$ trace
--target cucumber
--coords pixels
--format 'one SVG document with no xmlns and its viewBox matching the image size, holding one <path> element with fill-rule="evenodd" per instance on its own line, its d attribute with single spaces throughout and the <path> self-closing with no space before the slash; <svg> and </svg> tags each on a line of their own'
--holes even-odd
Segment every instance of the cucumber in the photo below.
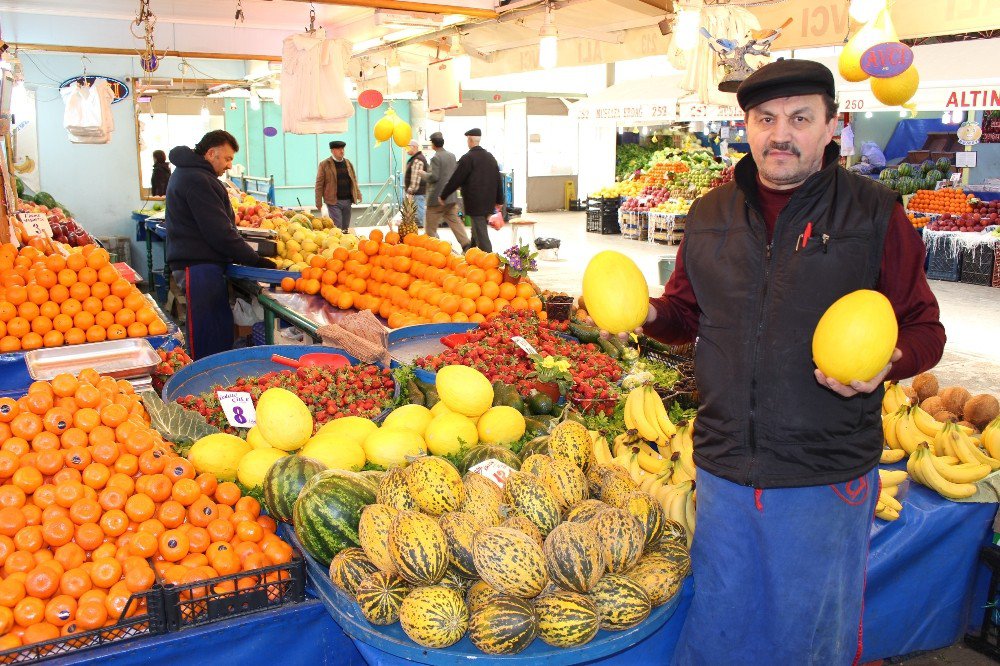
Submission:
<svg viewBox="0 0 1000 666">
<path fill-rule="evenodd" d="M 582 343 L 597 343 L 600 338 L 600 329 L 575 322 L 570 322 L 569 327 L 569 333 L 578 339 Z"/>
<path fill-rule="evenodd" d="M 611 344 L 618 350 L 619 354 L 625 350 L 626 346 L 624 342 L 617 336 L 610 336 L 608 339 Z"/>
<path fill-rule="evenodd" d="M 664 353 L 671 353 L 671 348 L 668 346 L 648 336 L 643 336 L 640 340 L 642 346 L 654 351 Z"/>
<path fill-rule="evenodd" d="M 620 359 L 620 352 L 607 338 L 599 338 L 598 345 L 603 353 L 616 360 Z"/>
<path fill-rule="evenodd" d="M 423 392 L 416 381 L 411 379 L 407 384 L 408 397 L 411 404 L 424 405 L 425 403 L 425 396 Z"/>
</svg>

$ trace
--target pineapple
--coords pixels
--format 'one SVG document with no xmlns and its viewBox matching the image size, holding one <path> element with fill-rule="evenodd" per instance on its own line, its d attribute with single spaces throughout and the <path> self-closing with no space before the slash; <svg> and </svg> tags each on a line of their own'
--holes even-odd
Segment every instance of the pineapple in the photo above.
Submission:
<svg viewBox="0 0 1000 666">
<path fill-rule="evenodd" d="M 401 215 L 401 221 L 398 230 L 400 237 L 405 238 L 409 233 L 418 234 L 417 216 L 418 212 L 416 203 L 412 197 L 407 196 L 403 201 L 400 211 Z"/>
</svg>

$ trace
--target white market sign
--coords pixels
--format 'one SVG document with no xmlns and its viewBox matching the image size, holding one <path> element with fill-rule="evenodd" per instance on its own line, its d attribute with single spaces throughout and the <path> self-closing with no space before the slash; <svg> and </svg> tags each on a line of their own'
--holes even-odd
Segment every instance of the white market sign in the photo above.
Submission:
<svg viewBox="0 0 1000 666">
<path fill-rule="evenodd" d="M 921 86 L 909 102 L 915 105 L 918 110 L 927 111 L 964 110 L 993 110 L 1000 109 L 1000 86 L 987 87 L 965 86 L 953 86 L 925 87 Z M 869 87 L 861 90 L 843 91 L 838 96 L 839 111 L 855 113 L 870 111 L 900 110 L 900 107 L 887 106 L 875 98 Z"/>
<path fill-rule="evenodd" d="M 668 123 L 676 119 L 677 104 L 675 99 L 637 102 L 621 101 L 593 104 L 585 102 L 579 103 L 574 107 L 574 113 L 580 121 L 602 121 L 615 122 L 619 124 L 636 124 L 661 122 Z"/>
</svg>

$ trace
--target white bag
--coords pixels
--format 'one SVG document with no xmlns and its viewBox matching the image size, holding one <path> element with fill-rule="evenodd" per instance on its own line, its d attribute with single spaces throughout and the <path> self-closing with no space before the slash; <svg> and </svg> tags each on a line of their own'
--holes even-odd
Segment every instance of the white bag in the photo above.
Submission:
<svg viewBox="0 0 1000 666">
<path fill-rule="evenodd" d="M 259 321 L 262 321 L 264 316 L 263 307 L 258 303 L 251 303 L 243 299 L 237 298 L 232 306 L 232 309 L 235 325 L 245 327 L 252 326 Z"/>
</svg>

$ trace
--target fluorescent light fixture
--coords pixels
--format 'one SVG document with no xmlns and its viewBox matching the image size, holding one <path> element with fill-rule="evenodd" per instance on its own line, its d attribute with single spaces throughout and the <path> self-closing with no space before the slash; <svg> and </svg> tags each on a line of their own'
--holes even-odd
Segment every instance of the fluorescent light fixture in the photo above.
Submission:
<svg viewBox="0 0 1000 666">
<path fill-rule="evenodd" d="M 202 119 L 206 121 L 209 120 L 211 114 L 207 106 L 207 103 L 203 103 L 200 113 Z"/>
<path fill-rule="evenodd" d="M 471 58 L 467 55 L 460 42 L 460 38 L 457 36 L 452 39 L 452 46 L 450 53 L 454 61 L 453 65 L 456 78 L 459 82 L 463 82 L 468 81 L 471 77 Z"/>
<path fill-rule="evenodd" d="M 401 77 L 401 70 L 399 58 L 397 53 L 394 49 L 390 55 L 387 66 L 387 80 L 389 85 L 392 86 L 399 84 Z"/>
<path fill-rule="evenodd" d="M 874 19 L 881 10 L 885 9 L 886 5 L 886 0 L 850 0 L 849 14 L 852 19 L 859 23 L 867 23 Z"/>
<path fill-rule="evenodd" d="M 701 14 L 700 9 L 680 8 L 677 13 L 677 17 L 674 26 L 674 42 L 677 47 L 686 51 L 693 49 L 696 45 L 699 37 L 698 31 L 701 23 Z"/>
<path fill-rule="evenodd" d="M 260 97 L 256 89 L 252 88 L 250 92 L 249 103 L 251 109 L 255 111 L 261 109 L 261 102 Z"/>
<path fill-rule="evenodd" d="M 539 54 L 539 64 L 542 69 L 551 69 L 556 66 L 558 58 L 558 33 L 554 24 L 554 18 L 552 12 L 551 7 L 547 6 L 544 22 L 540 31 Z"/>
</svg>

